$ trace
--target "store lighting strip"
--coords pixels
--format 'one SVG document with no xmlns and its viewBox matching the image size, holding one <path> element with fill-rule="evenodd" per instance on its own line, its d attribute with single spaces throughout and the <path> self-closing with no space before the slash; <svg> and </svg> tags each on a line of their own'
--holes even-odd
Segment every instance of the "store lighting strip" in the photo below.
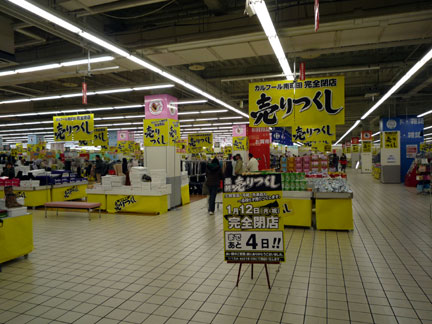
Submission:
<svg viewBox="0 0 432 324">
<path fill-rule="evenodd" d="M 339 144 L 341 140 L 349 134 L 353 129 L 357 127 L 357 126 L 360 122 L 360 120 L 357 120 L 351 128 L 341 137 L 339 139 L 335 144 Z"/>
<path fill-rule="evenodd" d="M 131 54 L 125 50 L 113 44 L 106 41 L 99 37 L 87 32 L 73 24 L 33 4 L 26 0 L 7 0 L 10 2 L 63 28 L 86 39 L 91 42 L 100 46 L 110 51 L 158 74 L 163 77 L 168 79 L 202 96 L 224 107 L 233 111 L 241 116 L 248 117 L 247 114 L 195 86 L 177 77 L 138 57 Z"/>
<path fill-rule="evenodd" d="M 421 114 L 417 115 L 418 118 L 423 117 L 432 113 L 432 110 L 430 110 L 426 112 Z"/>
<path fill-rule="evenodd" d="M 134 87 L 124 88 L 105 90 L 91 91 L 87 92 L 87 96 L 108 94 L 125 92 L 140 91 L 169 88 L 174 87 L 174 84 L 156 84 L 152 85 L 147 85 Z M 76 97 L 81 97 L 83 92 L 78 92 L 76 93 L 65 94 L 59 95 L 47 96 L 28 98 L 17 99 L 0 101 L 0 104 L 7 104 L 27 102 L 38 101 L 44 101 L 58 99 L 62 99 Z"/>
<path fill-rule="evenodd" d="M 275 55 L 279 62 L 285 76 L 290 81 L 294 80 L 294 77 L 283 49 L 274 26 L 265 2 L 264 0 L 249 0 L 249 5 L 253 11 L 257 16 L 273 50 Z"/>
<path fill-rule="evenodd" d="M 376 136 L 380 134 L 380 131 L 377 132 L 373 134 L 372 133 L 372 137 Z"/>
<path fill-rule="evenodd" d="M 0 77 L 26 73 L 41 71 L 55 69 L 65 67 L 75 66 L 87 64 L 97 63 L 111 61 L 115 58 L 111 56 L 104 56 L 100 57 L 87 59 L 81 59 L 59 63 L 54 63 L 36 66 L 18 69 L 4 71 L 0 71 Z"/>
</svg>

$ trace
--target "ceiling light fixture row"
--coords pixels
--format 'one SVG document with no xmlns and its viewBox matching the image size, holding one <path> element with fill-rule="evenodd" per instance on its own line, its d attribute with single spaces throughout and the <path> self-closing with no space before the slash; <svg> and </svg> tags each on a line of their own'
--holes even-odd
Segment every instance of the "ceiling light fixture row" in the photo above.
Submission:
<svg viewBox="0 0 432 324">
<path fill-rule="evenodd" d="M 97 36 L 85 31 L 83 28 L 79 27 L 40 7 L 26 0 L 7 0 L 10 2 L 20 7 L 65 29 L 84 38 L 93 43 L 133 62 L 156 73 L 161 76 L 170 80 L 226 108 L 233 111 L 241 116 L 248 117 L 247 114 L 208 93 L 189 83 L 148 62 L 141 58 L 131 54 L 125 50 L 113 44 L 108 42 Z"/>
</svg>

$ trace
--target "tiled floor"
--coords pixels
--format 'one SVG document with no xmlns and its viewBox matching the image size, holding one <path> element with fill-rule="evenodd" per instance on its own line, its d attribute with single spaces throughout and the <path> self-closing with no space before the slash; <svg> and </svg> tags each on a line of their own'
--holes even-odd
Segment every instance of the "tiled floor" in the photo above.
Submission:
<svg viewBox="0 0 432 324">
<path fill-rule="evenodd" d="M 332 324 L 347 323 L 432 323 L 432 223 L 429 217 L 429 197 L 419 196 L 400 185 L 381 185 L 370 176 L 350 173 L 350 181 L 355 190 L 354 209 L 356 229 L 352 232 L 319 231 L 300 229 L 285 229 L 288 261 L 280 267 L 269 266 L 273 289 L 268 291 L 262 265 L 254 267 L 258 280 L 251 280 L 249 271 L 244 272 L 239 288 L 235 288 L 237 267 L 223 262 L 221 210 L 214 216 L 207 216 L 204 199 L 162 216 L 109 216 L 88 221 L 85 213 L 65 213 L 45 219 L 42 212 L 36 211 L 34 218 L 35 250 L 27 260 L 22 259 L 7 264 L 0 275 L 0 323 L 152 323 L 224 323 L 328 323 Z"/>
</svg>

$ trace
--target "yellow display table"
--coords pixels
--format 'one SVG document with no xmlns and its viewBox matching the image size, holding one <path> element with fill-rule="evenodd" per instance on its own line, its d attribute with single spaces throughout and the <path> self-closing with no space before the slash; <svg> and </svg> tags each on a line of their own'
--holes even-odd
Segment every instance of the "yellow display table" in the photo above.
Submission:
<svg viewBox="0 0 432 324">
<path fill-rule="evenodd" d="M 28 207 L 32 207 L 43 206 L 47 202 L 51 202 L 51 186 L 41 186 L 39 187 L 13 187 L 13 191 L 17 196 L 17 198 L 24 198 L 24 205 Z M 0 187 L 0 198 L 4 198 L 4 189 Z"/>
<path fill-rule="evenodd" d="M 335 193 L 316 193 L 316 228 L 320 230 L 353 230 L 353 224 L 352 199 L 352 194 L 346 193 L 347 194 L 341 193 L 339 194 Z"/>
<path fill-rule="evenodd" d="M 284 191 L 280 206 L 282 214 L 281 216 L 281 220 L 285 226 L 292 226 L 311 227 L 312 223 L 312 192 L 306 191 Z"/>
<path fill-rule="evenodd" d="M 107 208 L 107 195 L 105 194 L 93 194 L 87 193 L 87 202 L 99 203 L 101 204 L 100 209 L 102 210 L 106 210 Z"/>
<path fill-rule="evenodd" d="M 107 194 L 107 212 L 111 213 L 124 212 L 144 213 L 157 214 L 162 214 L 168 212 L 169 199 L 169 195 L 139 195 L 135 194 L 127 195 L 123 195 Z"/>
<path fill-rule="evenodd" d="M 1 264 L 10 260 L 23 256 L 27 256 L 33 249 L 33 239 L 32 216 L 31 214 L 26 214 L 28 215 L 0 218 L 0 272 L 1 270 Z"/>
<path fill-rule="evenodd" d="M 188 184 L 181 187 L 181 199 L 182 205 L 185 205 L 190 203 L 190 199 L 189 184 Z"/>
<path fill-rule="evenodd" d="M 77 182 L 79 183 L 69 184 L 54 185 L 51 190 L 51 201 L 64 201 L 81 199 L 86 197 L 87 182 Z"/>
</svg>

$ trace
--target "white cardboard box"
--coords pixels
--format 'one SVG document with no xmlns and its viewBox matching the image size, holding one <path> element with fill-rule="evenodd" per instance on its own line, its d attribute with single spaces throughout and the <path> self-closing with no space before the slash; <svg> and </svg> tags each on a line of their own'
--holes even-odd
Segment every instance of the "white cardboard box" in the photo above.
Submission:
<svg viewBox="0 0 432 324">
<path fill-rule="evenodd" d="M 27 207 L 15 207 L 17 208 L 13 208 L 7 209 L 8 213 L 8 217 L 19 216 L 21 216 L 27 214 Z"/>
</svg>

